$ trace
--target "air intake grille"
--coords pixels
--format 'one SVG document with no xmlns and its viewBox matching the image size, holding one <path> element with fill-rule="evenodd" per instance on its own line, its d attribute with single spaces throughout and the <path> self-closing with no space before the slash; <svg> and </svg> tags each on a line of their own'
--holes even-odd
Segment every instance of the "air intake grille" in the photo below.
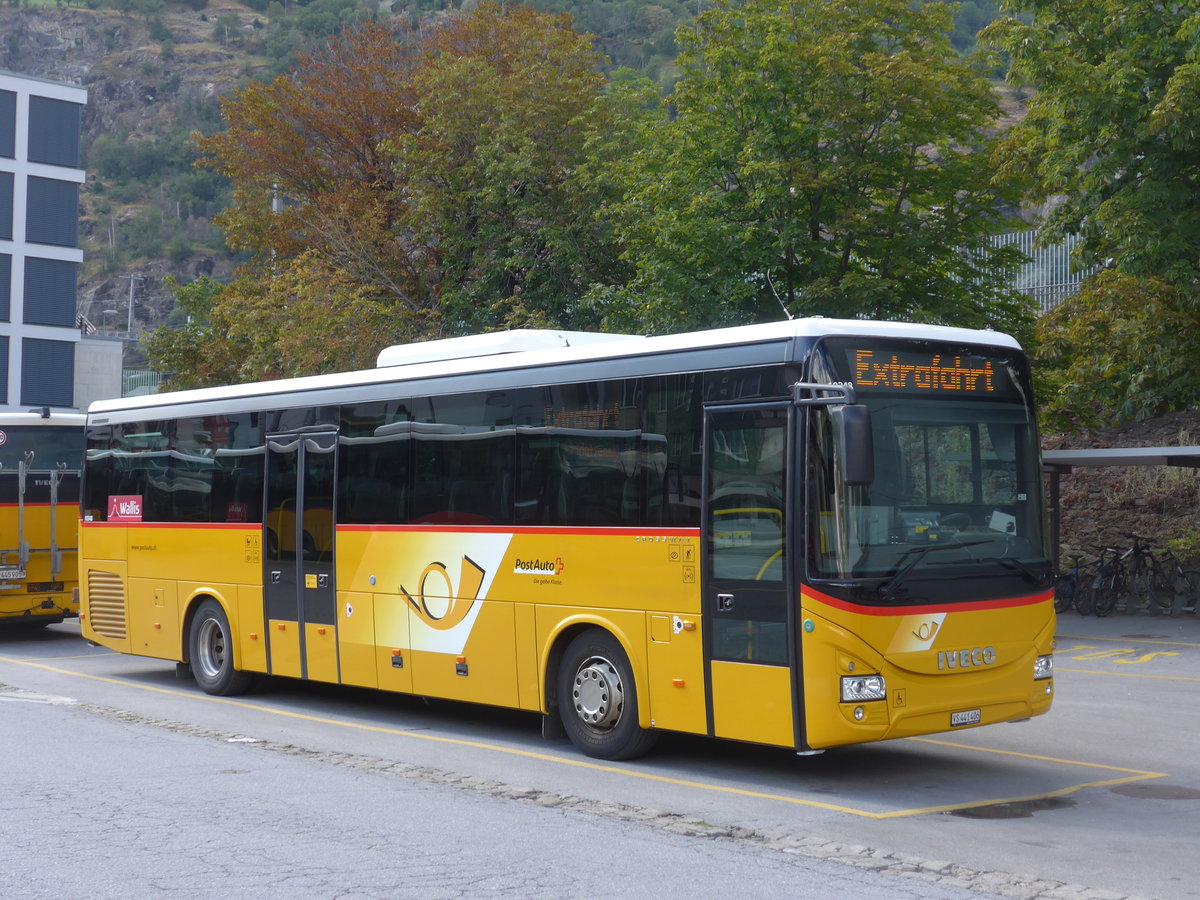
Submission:
<svg viewBox="0 0 1200 900">
<path fill-rule="evenodd" d="M 94 570 L 88 570 L 88 614 L 92 629 L 99 635 L 117 639 L 124 639 L 126 635 L 125 592 L 123 581 L 120 576 L 114 573 Z"/>
</svg>

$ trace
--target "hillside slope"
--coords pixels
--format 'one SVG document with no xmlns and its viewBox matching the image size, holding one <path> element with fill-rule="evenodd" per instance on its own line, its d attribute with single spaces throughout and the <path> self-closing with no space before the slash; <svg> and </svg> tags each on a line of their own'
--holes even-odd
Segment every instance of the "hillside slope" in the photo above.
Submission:
<svg viewBox="0 0 1200 900">
<path fill-rule="evenodd" d="M 170 35 L 167 42 L 151 40 L 146 20 L 107 9 L 0 6 L 0 68 L 19 74 L 82 85 L 90 92 L 83 120 L 85 154 L 99 135 L 111 136 L 128 147 L 153 146 L 176 124 L 204 109 L 204 116 L 216 121 L 218 98 L 262 65 L 233 45 L 213 41 L 215 15 L 229 11 L 250 26 L 254 14 L 238 4 L 217 0 L 201 12 L 185 7 L 164 8 L 159 17 Z M 85 257 L 78 287 L 79 310 L 97 326 L 125 330 L 131 275 L 138 276 L 134 292 L 135 332 L 161 324 L 175 304 L 162 279 L 171 274 L 185 280 L 202 273 L 220 275 L 232 270 L 233 262 L 206 218 L 181 213 L 165 176 L 147 179 L 151 190 L 115 192 L 91 169 L 81 195 L 80 238 Z M 169 225 L 182 233 L 203 234 L 206 239 L 182 250 L 177 245 L 170 256 L 137 253 L 136 234 L 156 228 Z"/>
</svg>

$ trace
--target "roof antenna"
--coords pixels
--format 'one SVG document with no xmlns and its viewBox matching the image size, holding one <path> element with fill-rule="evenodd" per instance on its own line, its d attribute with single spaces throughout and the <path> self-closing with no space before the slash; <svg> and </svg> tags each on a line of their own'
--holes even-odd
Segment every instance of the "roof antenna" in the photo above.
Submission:
<svg viewBox="0 0 1200 900">
<path fill-rule="evenodd" d="M 766 276 L 767 282 L 773 294 L 780 305 L 786 317 L 789 321 L 794 319 L 794 316 L 792 315 L 774 287 L 771 275 L 771 269 L 766 269 Z"/>
</svg>

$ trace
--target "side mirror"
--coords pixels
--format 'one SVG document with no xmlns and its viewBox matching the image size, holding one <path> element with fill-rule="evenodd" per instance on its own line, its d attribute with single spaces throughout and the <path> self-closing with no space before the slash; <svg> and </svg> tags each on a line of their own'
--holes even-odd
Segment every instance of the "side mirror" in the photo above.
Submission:
<svg viewBox="0 0 1200 900">
<path fill-rule="evenodd" d="M 874 459 L 871 416 L 867 406 L 860 404 L 847 404 L 829 407 L 829 414 L 836 429 L 841 449 L 842 479 L 848 485 L 868 485 L 874 482 Z"/>
</svg>

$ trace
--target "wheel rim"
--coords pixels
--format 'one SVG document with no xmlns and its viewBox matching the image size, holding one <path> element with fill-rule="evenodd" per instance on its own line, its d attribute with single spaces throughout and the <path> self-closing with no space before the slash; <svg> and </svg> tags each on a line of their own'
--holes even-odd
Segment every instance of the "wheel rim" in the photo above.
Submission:
<svg viewBox="0 0 1200 900">
<path fill-rule="evenodd" d="M 205 678 L 211 680 L 217 678 L 222 672 L 226 658 L 226 637 L 218 622 L 212 618 L 207 618 L 200 624 L 196 649 L 196 658 L 193 663 Z"/>
<path fill-rule="evenodd" d="M 573 681 L 572 696 L 574 708 L 579 719 L 596 730 L 610 730 L 619 722 L 623 711 L 624 697 L 623 685 L 618 671 L 612 662 L 602 657 L 594 656 L 582 663 L 576 673 Z"/>
</svg>

